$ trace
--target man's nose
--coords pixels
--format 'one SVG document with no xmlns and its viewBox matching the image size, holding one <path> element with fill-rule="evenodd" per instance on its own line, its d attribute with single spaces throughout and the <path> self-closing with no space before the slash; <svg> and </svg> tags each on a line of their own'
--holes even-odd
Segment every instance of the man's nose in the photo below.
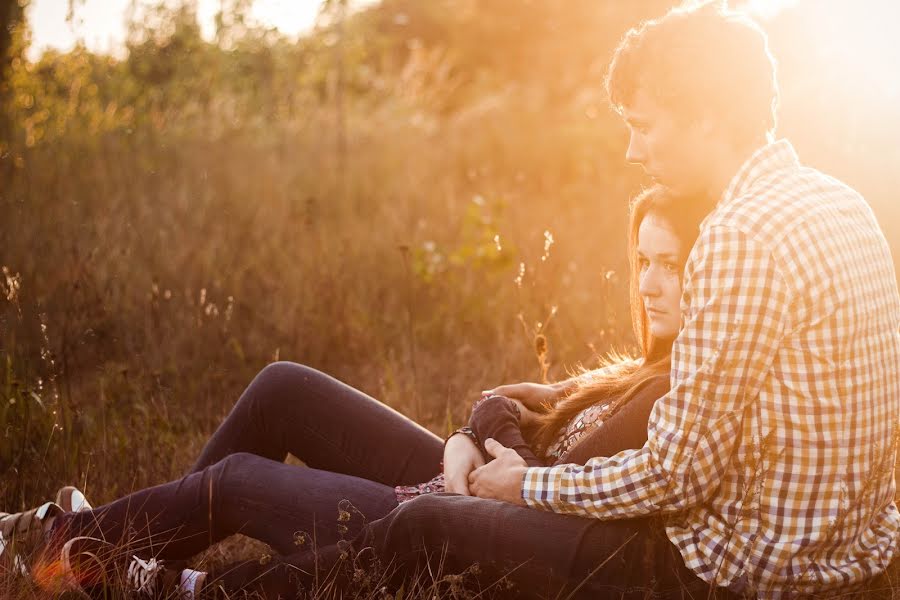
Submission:
<svg viewBox="0 0 900 600">
<path fill-rule="evenodd" d="M 643 165 L 645 157 L 644 154 L 641 141 L 632 133 L 629 139 L 629 144 L 625 154 L 626 162 L 634 164 L 639 164 Z"/>
</svg>

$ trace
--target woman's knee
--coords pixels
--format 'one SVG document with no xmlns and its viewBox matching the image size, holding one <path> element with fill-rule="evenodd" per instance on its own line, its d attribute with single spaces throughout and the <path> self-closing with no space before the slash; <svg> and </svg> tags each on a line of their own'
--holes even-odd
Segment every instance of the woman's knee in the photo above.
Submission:
<svg viewBox="0 0 900 600">
<path fill-rule="evenodd" d="M 220 508 L 237 500 L 267 492 L 284 476 L 280 469 L 285 467 L 284 463 L 247 452 L 236 452 L 228 455 L 206 468 L 201 486 L 207 491 L 201 492 L 211 496 L 210 500 Z"/>
<path fill-rule="evenodd" d="M 257 410 L 282 409 L 302 401 L 308 396 L 303 391 L 315 385 L 317 381 L 326 375 L 310 367 L 301 364 L 285 361 L 278 361 L 267 365 L 257 374 L 242 397 L 240 401 L 249 402 Z"/>
<path fill-rule="evenodd" d="M 215 483 L 223 483 L 235 479 L 239 480 L 246 477 L 252 477 L 253 472 L 257 472 L 264 462 L 270 462 L 270 459 L 265 458 L 255 454 L 246 452 L 237 452 L 228 455 L 207 468 Z"/>
<path fill-rule="evenodd" d="M 276 361 L 267 365 L 261 369 L 254 379 L 254 383 L 258 382 L 267 385 L 295 385 L 299 382 L 308 381 L 315 377 L 321 377 L 323 373 L 305 365 L 288 361 Z"/>
</svg>

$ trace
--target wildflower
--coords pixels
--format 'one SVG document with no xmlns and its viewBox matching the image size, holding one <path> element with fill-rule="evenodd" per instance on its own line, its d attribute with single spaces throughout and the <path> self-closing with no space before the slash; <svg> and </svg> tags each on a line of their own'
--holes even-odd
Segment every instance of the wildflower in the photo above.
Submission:
<svg viewBox="0 0 900 600">
<path fill-rule="evenodd" d="M 535 352 L 540 356 L 546 354 L 547 350 L 547 341 L 546 337 L 542 334 L 538 334 L 534 336 Z"/>
<path fill-rule="evenodd" d="M 550 249 L 555 241 L 552 234 L 549 230 L 544 230 L 544 252 L 541 258 L 541 262 L 545 262 L 550 255 Z"/>
<path fill-rule="evenodd" d="M 517 286 L 521 288 L 523 281 L 525 273 L 525 263 L 520 261 L 518 276 L 514 280 Z"/>
</svg>

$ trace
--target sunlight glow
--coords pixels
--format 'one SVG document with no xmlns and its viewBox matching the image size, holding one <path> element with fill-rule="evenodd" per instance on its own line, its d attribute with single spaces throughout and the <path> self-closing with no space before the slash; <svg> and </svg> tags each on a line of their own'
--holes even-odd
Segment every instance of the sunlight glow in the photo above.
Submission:
<svg viewBox="0 0 900 600">
<path fill-rule="evenodd" d="M 837 0 L 748 0 L 736 6 L 763 22 L 778 18 L 783 12 L 799 9 L 803 16 L 792 32 L 792 43 L 814 49 L 809 69 L 820 73 L 819 78 L 832 84 L 838 93 L 846 94 L 848 98 L 858 97 L 862 91 L 871 103 L 895 103 L 900 97 L 900 79 L 895 74 L 900 71 L 900 45 L 891 29 L 900 21 L 900 4 L 892 0 L 865 0 L 856 4 Z M 881 15 L 878 20 L 871 19 L 872 14 Z"/>
<path fill-rule="evenodd" d="M 76 3 L 71 21 L 67 18 L 71 0 L 32 0 L 28 8 L 28 19 L 32 29 L 32 44 L 28 54 L 30 60 L 36 60 L 45 49 L 54 48 L 64 52 L 72 49 L 81 40 L 89 50 L 102 53 L 117 54 L 123 52 L 126 36 L 125 20 L 131 0 L 84 0 Z M 257 24 L 275 28 L 287 36 L 295 37 L 312 28 L 323 0 L 254 0 L 249 16 Z M 215 17 L 221 5 L 221 0 L 198 0 L 197 5 L 197 15 L 204 39 L 212 39 L 215 33 Z M 370 2 L 353 2 L 352 6 L 361 6 Z"/>
<path fill-rule="evenodd" d="M 748 0 L 742 4 L 738 4 L 737 8 L 760 19 L 768 19 L 773 17 L 787 8 L 796 4 L 798 0 Z"/>
</svg>

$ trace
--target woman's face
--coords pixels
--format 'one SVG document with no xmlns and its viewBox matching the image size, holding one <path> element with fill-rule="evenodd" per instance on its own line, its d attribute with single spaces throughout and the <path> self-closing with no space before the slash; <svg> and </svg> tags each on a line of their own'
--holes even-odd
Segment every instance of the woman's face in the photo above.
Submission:
<svg viewBox="0 0 900 600">
<path fill-rule="evenodd" d="M 682 243 L 669 227 L 666 222 L 652 214 L 648 214 L 641 222 L 638 232 L 637 254 L 639 267 L 639 292 L 643 300 L 651 335 L 664 340 L 673 340 L 680 330 L 681 318 L 680 305 L 682 272 L 684 260 Z"/>
</svg>

